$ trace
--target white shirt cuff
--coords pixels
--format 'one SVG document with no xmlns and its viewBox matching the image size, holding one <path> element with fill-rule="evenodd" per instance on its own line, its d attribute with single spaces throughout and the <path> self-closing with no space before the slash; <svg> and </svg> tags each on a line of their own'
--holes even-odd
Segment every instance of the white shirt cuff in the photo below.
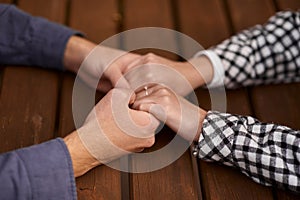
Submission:
<svg viewBox="0 0 300 200">
<path fill-rule="evenodd" d="M 225 72 L 224 69 L 223 65 L 220 58 L 219 57 L 216 53 L 210 50 L 202 50 L 204 51 L 200 51 L 195 54 L 194 57 L 199 57 L 204 55 L 209 59 L 212 64 L 214 73 L 213 78 L 210 83 L 206 84 L 207 88 L 213 88 L 218 87 L 224 85 Z"/>
</svg>

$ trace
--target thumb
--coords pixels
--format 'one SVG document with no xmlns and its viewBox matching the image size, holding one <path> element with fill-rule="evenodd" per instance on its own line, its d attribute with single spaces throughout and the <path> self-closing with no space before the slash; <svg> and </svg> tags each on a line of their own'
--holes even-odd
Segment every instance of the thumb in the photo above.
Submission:
<svg viewBox="0 0 300 200">
<path fill-rule="evenodd" d="M 162 122 L 165 123 L 167 119 L 167 113 L 166 113 L 164 108 L 161 105 L 157 104 L 149 103 L 144 103 L 146 104 L 141 104 L 138 108 L 138 110 L 150 113 L 151 114 L 156 118 Z"/>
<path fill-rule="evenodd" d="M 132 119 L 135 124 L 141 127 L 144 127 L 142 128 L 146 130 L 144 131 L 152 132 L 150 133 L 154 132 L 159 125 L 161 123 L 151 114 L 143 111 L 131 110 L 130 109 L 130 114 Z"/>
<path fill-rule="evenodd" d="M 150 114 L 142 111 L 131 110 L 128 106 L 129 102 L 133 101 L 135 98 L 134 92 L 132 90 L 123 88 L 116 88 L 112 90 L 111 105 L 112 111 L 114 118 L 115 122 L 122 131 L 127 134 L 135 137 L 140 138 L 149 137 L 149 133 L 151 135 L 159 125 L 159 121 L 154 117 Z"/>
</svg>

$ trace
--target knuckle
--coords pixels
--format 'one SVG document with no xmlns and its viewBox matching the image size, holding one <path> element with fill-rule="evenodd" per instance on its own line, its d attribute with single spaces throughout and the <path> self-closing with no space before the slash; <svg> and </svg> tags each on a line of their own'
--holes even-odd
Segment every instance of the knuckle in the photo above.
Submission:
<svg viewBox="0 0 300 200">
<path fill-rule="evenodd" d="M 168 103 L 170 101 L 170 97 L 168 96 L 163 96 L 162 99 L 162 101 Z"/>
<path fill-rule="evenodd" d="M 150 58 L 154 58 L 155 54 L 151 52 L 149 53 L 147 53 L 146 56 Z"/>
<path fill-rule="evenodd" d="M 139 110 L 143 110 L 142 111 L 145 109 L 145 105 L 143 104 L 141 104 L 137 106 L 138 111 Z"/>
<path fill-rule="evenodd" d="M 161 94 L 166 95 L 170 94 L 169 93 L 169 90 L 166 88 L 161 88 L 160 90 Z"/>
<path fill-rule="evenodd" d="M 146 56 L 146 60 L 149 62 L 155 61 L 155 54 L 151 53 L 147 53 Z"/>
<path fill-rule="evenodd" d="M 164 99 L 171 98 L 171 92 L 166 88 L 163 88 L 159 89 L 159 95 L 164 97 Z"/>
<path fill-rule="evenodd" d="M 153 146 L 155 142 L 155 138 L 156 137 L 152 136 L 151 137 L 146 139 L 145 142 L 145 147 L 149 147 L 148 148 Z"/>
</svg>

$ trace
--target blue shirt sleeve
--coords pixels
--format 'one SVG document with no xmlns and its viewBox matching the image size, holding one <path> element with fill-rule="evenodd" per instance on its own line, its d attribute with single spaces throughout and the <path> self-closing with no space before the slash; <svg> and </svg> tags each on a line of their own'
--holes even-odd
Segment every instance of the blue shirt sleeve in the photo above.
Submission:
<svg viewBox="0 0 300 200">
<path fill-rule="evenodd" d="M 59 200 L 57 199 L 72 200 L 77 199 L 75 180 L 70 156 L 66 146 L 62 139 L 58 138 L 44 143 L 10 152 L 0 155 L 0 199 L 12 200 L 23 199 L 40 199 Z"/>
<path fill-rule="evenodd" d="M 0 4 L 0 64 L 5 65 L 23 65 L 38 66 L 48 68 L 63 69 L 63 60 L 64 52 L 68 39 L 75 34 L 80 35 L 80 33 L 62 25 L 51 22 L 43 18 L 38 17 L 34 17 L 20 10 L 12 5 Z"/>
</svg>

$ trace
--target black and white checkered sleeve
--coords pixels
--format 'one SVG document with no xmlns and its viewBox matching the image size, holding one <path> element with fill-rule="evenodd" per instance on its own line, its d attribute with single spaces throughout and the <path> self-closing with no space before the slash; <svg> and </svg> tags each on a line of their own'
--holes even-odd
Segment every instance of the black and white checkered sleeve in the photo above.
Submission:
<svg viewBox="0 0 300 200">
<path fill-rule="evenodd" d="M 251 117 L 234 115 L 212 111 L 209 111 L 203 123 L 202 133 L 194 150 L 194 155 L 204 160 L 218 162 L 230 166 L 237 167 L 243 173 L 250 177 L 258 183 L 270 186 L 270 185 L 298 192 L 300 192 L 300 132 L 296 131 L 284 126 L 262 123 Z"/>
<path fill-rule="evenodd" d="M 245 30 L 234 36 L 224 41 L 218 45 L 209 49 L 218 55 L 223 65 L 225 73 L 224 82 L 226 88 L 235 88 L 245 86 L 274 83 L 279 83 L 296 82 L 300 81 L 300 11 L 298 12 L 285 11 L 277 13 L 275 16 L 271 17 L 265 25 L 257 25 L 250 29 Z"/>
</svg>

